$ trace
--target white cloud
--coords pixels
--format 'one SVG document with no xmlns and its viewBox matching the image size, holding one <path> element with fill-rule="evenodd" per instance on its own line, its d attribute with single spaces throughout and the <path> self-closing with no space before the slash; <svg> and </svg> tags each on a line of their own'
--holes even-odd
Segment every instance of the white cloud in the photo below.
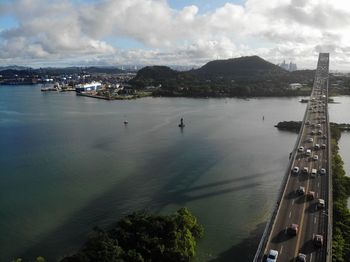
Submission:
<svg viewBox="0 0 350 262">
<path fill-rule="evenodd" d="M 172 9 L 166 0 L 102 0 L 96 3 L 74 3 L 69 0 L 17 0 L 6 4 L 0 4 L 0 15 L 5 14 L 15 15 L 19 24 L 16 28 L 0 30 L 0 63 L 11 61 L 22 61 L 26 63 L 48 61 L 56 61 L 60 63 L 65 60 L 72 62 L 100 63 L 113 64 L 119 63 L 172 64 L 200 64 L 217 57 L 226 58 L 234 56 L 258 54 L 273 62 L 291 58 L 302 66 L 315 67 L 317 51 L 331 51 L 331 61 L 336 61 L 335 66 L 347 67 L 346 57 L 350 52 L 350 37 L 347 33 L 350 28 L 350 4 L 345 0 L 328 1 L 324 0 L 247 0 L 244 5 L 228 3 L 214 10 L 201 14 L 198 6 L 188 5 L 181 10 Z M 133 49 L 118 46 L 111 41 L 107 41 L 109 37 L 116 38 L 128 38 L 138 42 L 146 47 L 142 49 Z"/>
</svg>

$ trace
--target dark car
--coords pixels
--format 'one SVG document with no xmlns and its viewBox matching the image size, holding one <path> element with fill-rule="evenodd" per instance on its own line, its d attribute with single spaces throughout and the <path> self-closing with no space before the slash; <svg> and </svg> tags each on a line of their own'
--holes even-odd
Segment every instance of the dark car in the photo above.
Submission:
<svg viewBox="0 0 350 262">
<path fill-rule="evenodd" d="M 306 255 L 302 253 L 299 253 L 296 259 L 297 262 L 306 262 Z"/>
<path fill-rule="evenodd" d="M 321 247 L 323 244 L 323 236 L 319 234 L 315 234 L 313 238 L 313 242 L 316 247 Z"/>
<path fill-rule="evenodd" d="M 298 233 L 298 227 L 300 227 L 296 224 L 292 224 L 288 227 L 287 232 L 288 234 L 292 236 L 296 236 Z"/>
<path fill-rule="evenodd" d="M 305 195 L 305 187 L 300 186 L 296 191 L 297 194 L 300 195 Z"/>
</svg>

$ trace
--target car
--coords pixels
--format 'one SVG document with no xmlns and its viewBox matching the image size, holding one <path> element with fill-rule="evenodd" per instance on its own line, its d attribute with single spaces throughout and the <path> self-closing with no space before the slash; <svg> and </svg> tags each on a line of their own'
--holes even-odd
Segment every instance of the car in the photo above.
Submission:
<svg viewBox="0 0 350 262">
<path fill-rule="evenodd" d="M 322 247 L 323 245 L 323 236 L 319 234 L 315 234 L 313 237 L 313 240 L 314 246 L 318 247 Z"/>
<path fill-rule="evenodd" d="M 325 168 L 321 168 L 319 172 L 321 176 L 322 175 L 326 175 L 326 169 Z"/>
<path fill-rule="evenodd" d="M 296 193 L 299 195 L 305 195 L 305 187 L 301 186 L 296 190 Z"/>
<path fill-rule="evenodd" d="M 322 135 L 322 130 L 318 130 L 317 133 L 318 135 Z"/>
<path fill-rule="evenodd" d="M 299 253 L 296 259 L 297 262 L 306 262 L 307 260 L 306 261 L 307 256 L 304 254 L 303 253 Z"/>
<path fill-rule="evenodd" d="M 314 147 L 315 150 L 319 150 L 320 148 L 320 144 L 315 144 Z"/>
<path fill-rule="evenodd" d="M 310 125 L 310 121 L 309 120 L 305 122 L 305 125 Z M 309 110 L 311 109 L 310 107 Z"/>
<path fill-rule="evenodd" d="M 317 174 L 317 169 L 312 169 L 310 175 L 312 178 L 315 178 Z"/>
<path fill-rule="evenodd" d="M 314 155 L 313 158 L 314 161 L 318 161 L 318 155 Z"/>
<path fill-rule="evenodd" d="M 309 171 L 308 167 L 304 167 L 302 171 L 303 174 L 308 174 L 309 172 Z"/>
<path fill-rule="evenodd" d="M 321 124 L 317 124 L 316 126 L 317 128 L 321 128 Z"/>
<path fill-rule="evenodd" d="M 292 170 L 293 175 L 294 174 L 298 174 L 299 172 L 299 167 L 295 166 Z"/>
<path fill-rule="evenodd" d="M 295 236 L 298 234 L 298 226 L 299 228 L 298 224 L 291 224 L 287 229 L 287 231 L 288 235 Z"/>
<path fill-rule="evenodd" d="M 267 257 L 266 262 L 276 262 L 277 260 L 278 254 L 279 254 L 277 250 L 275 250 L 271 249 L 268 254 Z"/>
<path fill-rule="evenodd" d="M 298 148 L 298 152 L 304 152 L 304 148 L 305 147 L 301 146 Z"/>
<path fill-rule="evenodd" d="M 309 156 L 311 155 L 311 149 L 307 149 L 306 151 L 306 155 Z"/>
<path fill-rule="evenodd" d="M 319 209 L 323 209 L 325 206 L 325 200 L 323 199 L 318 199 L 317 204 L 317 208 Z"/>
<path fill-rule="evenodd" d="M 313 138 L 309 138 L 308 137 L 307 142 L 313 142 Z"/>
<path fill-rule="evenodd" d="M 315 131 L 313 129 L 310 134 L 313 135 L 315 135 Z"/>
<path fill-rule="evenodd" d="M 327 136 L 325 135 L 322 136 L 323 139 L 327 139 Z"/>
<path fill-rule="evenodd" d="M 315 198 L 315 192 L 313 191 L 309 191 L 307 194 L 307 199 L 310 200 L 314 200 Z"/>
<path fill-rule="evenodd" d="M 326 144 L 322 143 L 324 144 L 321 144 L 321 148 L 324 149 L 326 148 Z"/>
</svg>

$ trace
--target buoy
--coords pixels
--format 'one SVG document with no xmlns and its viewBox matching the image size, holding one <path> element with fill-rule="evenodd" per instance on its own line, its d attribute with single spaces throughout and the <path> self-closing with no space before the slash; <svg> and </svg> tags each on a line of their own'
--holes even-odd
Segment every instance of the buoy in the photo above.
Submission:
<svg viewBox="0 0 350 262">
<path fill-rule="evenodd" d="M 185 127 L 185 124 L 183 122 L 183 118 L 181 118 L 180 123 L 178 126 L 181 128 Z"/>
</svg>

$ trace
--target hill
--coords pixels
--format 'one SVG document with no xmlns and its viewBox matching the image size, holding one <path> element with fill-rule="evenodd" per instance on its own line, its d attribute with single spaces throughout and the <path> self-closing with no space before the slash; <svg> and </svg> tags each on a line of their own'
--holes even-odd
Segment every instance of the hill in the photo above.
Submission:
<svg viewBox="0 0 350 262">
<path fill-rule="evenodd" d="M 205 77 L 219 77 L 217 76 L 243 77 L 260 75 L 271 74 L 285 74 L 288 72 L 283 69 L 257 56 L 245 56 L 247 57 L 233 58 L 235 59 L 219 60 L 211 61 L 206 64 L 200 68 L 192 71 L 194 74 Z"/>
<path fill-rule="evenodd" d="M 217 97 L 232 96 L 281 96 L 304 95 L 309 95 L 311 89 L 295 90 L 290 90 L 288 84 L 298 82 L 311 86 L 312 84 L 314 71 L 308 70 L 298 71 L 291 73 L 257 56 L 248 56 L 232 59 L 211 61 L 197 69 L 179 72 L 164 66 L 160 66 L 146 67 L 139 71 L 134 79 L 130 82 L 134 87 L 139 88 L 151 85 L 158 86 L 160 84 L 161 88 L 154 92 L 154 95 L 179 96 L 213 96 Z"/>
</svg>

